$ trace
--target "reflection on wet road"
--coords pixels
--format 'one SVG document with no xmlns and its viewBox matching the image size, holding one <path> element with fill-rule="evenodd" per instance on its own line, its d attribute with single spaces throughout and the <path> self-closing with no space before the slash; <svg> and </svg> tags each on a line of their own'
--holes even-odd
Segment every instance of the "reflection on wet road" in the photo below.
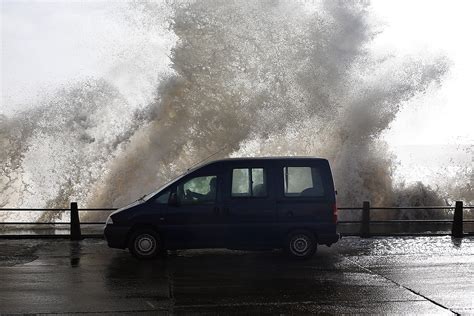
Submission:
<svg viewBox="0 0 474 316">
<path fill-rule="evenodd" d="M 370 239 L 346 238 L 330 248 L 322 246 L 315 257 L 308 261 L 293 261 L 278 251 L 266 252 L 250 252 L 223 250 L 197 250 L 181 251 L 153 261 L 137 261 L 125 251 L 109 249 L 103 240 L 89 239 L 79 242 L 63 240 L 0 240 L 0 313 L 65 313 L 69 312 L 124 313 L 208 313 L 235 314 L 260 313 L 318 313 L 433 314 L 474 313 L 474 237 L 455 241 L 448 237 L 405 237 L 401 238 L 376 238 Z"/>
</svg>

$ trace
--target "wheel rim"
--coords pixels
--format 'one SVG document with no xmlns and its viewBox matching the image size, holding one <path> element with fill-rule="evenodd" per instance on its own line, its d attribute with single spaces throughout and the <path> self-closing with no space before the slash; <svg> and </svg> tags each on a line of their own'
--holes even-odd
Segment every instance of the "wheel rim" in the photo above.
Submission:
<svg viewBox="0 0 474 316">
<path fill-rule="evenodd" d="M 149 234 L 142 234 L 138 236 L 137 236 L 134 243 L 134 247 L 137 253 L 144 256 L 149 255 L 154 252 L 157 246 L 157 242 L 155 237 Z"/>
<path fill-rule="evenodd" d="M 292 238 L 290 245 L 290 249 L 293 254 L 297 256 L 303 256 L 308 253 L 311 247 L 311 240 L 308 236 L 304 235 L 297 235 Z"/>
</svg>

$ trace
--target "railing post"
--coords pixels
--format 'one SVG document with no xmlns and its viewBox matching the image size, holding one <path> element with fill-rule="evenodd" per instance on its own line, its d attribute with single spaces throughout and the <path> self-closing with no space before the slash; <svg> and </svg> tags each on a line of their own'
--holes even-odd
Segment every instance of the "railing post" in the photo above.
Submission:
<svg viewBox="0 0 474 316">
<path fill-rule="evenodd" d="M 369 238 L 370 236 L 370 202 L 368 201 L 364 201 L 363 203 L 362 216 L 362 220 L 360 232 L 360 236 L 363 238 Z"/>
<path fill-rule="evenodd" d="M 461 201 L 457 201 L 456 200 L 454 213 L 453 217 L 452 232 L 452 237 L 456 238 L 460 238 L 463 237 L 463 202 Z"/>
<path fill-rule="evenodd" d="M 70 240 L 80 240 L 82 239 L 81 232 L 79 216 L 78 207 L 77 202 L 71 202 L 70 207 Z"/>
</svg>

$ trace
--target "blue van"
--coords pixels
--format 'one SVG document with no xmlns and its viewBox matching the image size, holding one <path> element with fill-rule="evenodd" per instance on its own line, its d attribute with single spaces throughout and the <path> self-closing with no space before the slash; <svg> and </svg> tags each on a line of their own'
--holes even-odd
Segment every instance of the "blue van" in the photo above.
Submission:
<svg viewBox="0 0 474 316">
<path fill-rule="evenodd" d="M 330 167 L 327 159 L 299 157 L 285 157 L 283 158 L 238 158 L 219 160 L 204 164 L 189 171 L 156 191 L 133 203 L 112 213 L 107 220 L 104 232 L 109 247 L 123 249 L 128 248 L 133 255 L 141 259 L 152 258 L 168 250 L 199 248 L 221 248 L 255 250 L 283 248 L 290 255 L 297 258 L 309 258 L 315 253 L 318 244 L 330 245 L 338 241 L 339 235 L 336 231 L 337 217 L 336 196 Z"/>
</svg>

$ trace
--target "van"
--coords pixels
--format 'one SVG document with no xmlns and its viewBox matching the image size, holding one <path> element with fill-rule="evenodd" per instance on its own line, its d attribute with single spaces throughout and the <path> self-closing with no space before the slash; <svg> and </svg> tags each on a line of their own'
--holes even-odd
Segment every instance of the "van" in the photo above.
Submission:
<svg viewBox="0 0 474 316">
<path fill-rule="evenodd" d="M 337 212 L 334 184 L 329 164 L 327 159 L 299 157 L 285 157 L 283 158 L 235 158 L 214 161 L 194 168 L 156 191 L 129 205 L 114 212 L 108 217 L 104 232 L 109 247 L 123 249 L 128 248 L 133 255 L 142 259 L 152 258 L 168 250 L 203 248 L 223 248 L 247 250 L 285 249 L 290 256 L 303 259 L 310 258 L 316 252 L 318 244 L 329 246 L 338 241 L 340 235 L 336 232 Z"/>
</svg>

